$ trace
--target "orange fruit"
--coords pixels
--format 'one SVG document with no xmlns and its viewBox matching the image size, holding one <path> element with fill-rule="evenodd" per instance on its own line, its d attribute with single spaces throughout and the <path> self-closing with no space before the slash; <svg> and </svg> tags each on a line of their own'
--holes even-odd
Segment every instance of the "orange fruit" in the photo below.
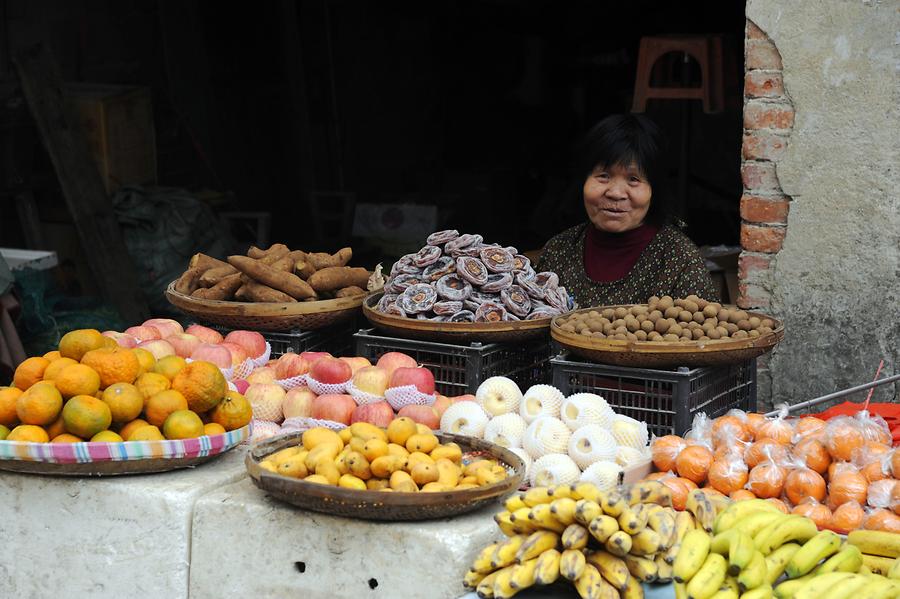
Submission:
<svg viewBox="0 0 900 599">
<path fill-rule="evenodd" d="M 714 457 L 712 452 L 704 446 L 694 445 L 686 448 L 679 453 L 676 459 L 676 469 L 679 476 L 690 480 L 695 483 L 700 484 L 705 481 Z"/>
<path fill-rule="evenodd" d="M 209 362 L 203 361 L 197 361 L 186 365 L 176 376 L 172 382 L 172 388 L 180 392 L 186 399 L 191 410 L 198 412 L 205 412 L 215 407 L 224 397 L 228 387 L 224 376 L 217 366 Z"/>
<path fill-rule="evenodd" d="M 204 425 L 204 430 L 203 434 L 209 436 L 224 434 L 228 431 L 221 425 L 217 423 L 211 422 Z"/>
<path fill-rule="evenodd" d="M 118 432 L 123 439 L 127 440 L 134 431 L 141 427 L 150 425 L 147 421 L 143 419 L 136 419 L 129 422 L 122 426 Z"/>
<path fill-rule="evenodd" d="M 63 411 L 63 417 L 67 432 L 85 438 L 89 438 L 109 427 L 112 421 L 110 408 L 106 403 L 92 396 L 84 395 L 78 395 L 67 401 Z"/>
<path fill-rule="evenodd" d="M 712 425 L 711 432 L 714 445 L 728 445 L 732 444 L 737 440 L 745 442 L 751 440 L 752 432 L 748 430 L 746 422 L 736 416 L 727 415 L 715 419 Z"/>
<path fill-rule="evenodd" d="M 211 421 L 221 426 L 227 431 L 235 430 L 247 425 L 252 418 L 252 407 L 249 401 L 241 394 L 235 391 L 228 390 L 223 399 L 211 412 Z"/>
<path fill-rule="evenodd" d="M 876 459 L 864 467 L 863 467 L 861 471 L 865 478 L 870 483 L 880 480 L 886 479 L 888 475 L 884 471 L 883 466 L 880 460 Z"/>
<path fill-rule="evenodd" d="M 776 498 L 769 498 L 765 500 L 765 501 L 773 505 L 780 511 L 786 514 L 788 514 L 790 511 L 786 503 L 780 499 Z"/>
<path fill-rule="evenodd" d="M 148 372 L 140 375 L 134 384 L 143 396 L 145 400 L 159 392 L 167 390 L 171 387 L 171 382 L 164 376 L 159 373 Z"/>
<path fill-rule="evenodd" d="M 828 487 L 828 503 L 835 508 L 848 502 L 853 501 L 861 505 L 866 505 L 868 490 L 868 483 L 863 474 L 855 470 L 847 469 L 839 472 L 832 478 Z"/>
<path fill-rule="evenodd" d="M 726 495 L 743 488 L 747 484 L 749 470 L 746 464 L 739 458 L 716 459 L 710 467 L 708 474 L 709 481 L 713 488 Z"/>
<path fill-rule="evenodd" d="M 83 439 L 77 436 L 67 433 L 63 433 L 51 438 L 51 443 L 76 443 L 83 442 Z"/>
<path fill-rule="evenodd" d="M 757 430 L 756 439 L 772 439 L 783 445 L 790 445 L 794 434 L 793 427 L 789 421 L 780 418 L 776 418 L 767 421 L 759 426 Z"/>
<path fill-rule="evenodd" d="M 804 417 L 798 420 L 795 426 L 795 433 L 802 438 L 809 436 L 818 436 L 817 434 L 824 430 L 826 423 L 825 421 L 818 418 L 809 416 L 810 417 Z"/>
<path fill-rule="evenodd" d="M 40 425 L 50 424 L 57 419 L 62 408 L 62 396 L 52 383 L 42 382 L 32 386 L 18 397 L 16 403 L 16 411 L 19 419 L 23 424 Z"/>
<path fill-rule="evenodd" d="M 817 527 L 822 528 L 830 525 L 833 515 L 830 509 L 826 506 L 814 501 L 800 504 L 795 506 L 791 511 L 792 514 L 800 515 L 809 518 L 815 523 Z"/>
<path fill-rule="evenodd" d="M 776 498 L 780 496 L 782 492 L 786 477 L 785 469 L 771 462 L 764 462 L 751 469 L 749 473 L 747 486 L 749 490 L 753 492 L 756 497 L 763 498 Z"/>
<path fill-rule="evenodd" d="M 835 425 L 829 427 L 827 438 L 826 446 L 830 454 L 834 460 L 849 461 L 853 456 L 854 451 L 864 446 L 866 440 L 861 430 L 857 427 L 850 424 L 844 424 L 834 423 Z"/>
<path fill-rule="evenodd" d="M 16 387 L 0 387 L 0 424 L 8 426 L 11 426 L 18 422 L 18 418 L 16 410 L 16 405 L 18 397 L 24 392 Z"/>
<path fill-rule="evenodd" d="M 166 440 L 159 428 L 153 425 L 145 425 L 134 430 L 126 440 L 129 441 L 153 441 Z"/>
<path fill-rule="evenodd" d="M 54 350 L 46 353 L 41 357 L 43 357 L 48 360 L 52 362 L 62 357 L 58 350 Z"/>
<path fill-rule="evenodd" d="M 150 397 L 146 402 L 144 409 L 146 419 L 149 424 L 159 427 L 163 425 L 167 417 L 172 413 L 181 410 L 186 410 L 190 408 L 185 397 L 178 390 L 171 390 L 162 391 Z"/>
<path fill-rule="evenodd" d="M 14 386 L 24 391 L 34 384 L 42 379 L 46 368 L 50 365 L 50 361 L 42 357 L 30 357 L 19 364 L 15 371 L 13 381 Z"/>
<path fill-rule="evenodd" d="M 170 355 L 162 358 L 155 363 L 150 371 L 163 375 L 170 381 L 188 364 L 185 359 L 176 355 Z"/>
<path fill-rule="evenodd" d="M 111 338 L 107 336 L 104 336 L 104 343 L 103 347 L 108 348 L 113 348 L 118 347 L 118 344 L 116 340 Z"/>
<path fill-rule="evenodd" d="M 89 351 L 82 358 L 81 363 L 91 367 L 99 373 L 102 389 L 118 382 L 133 383 L 138 377 L 141 372 L 141 366 L 138 358 L 130 349 L 118 347 L 112 348 L 105 348 Z"/>
<path fill-rule="evenodd" d="M 64 420 L 61 414 L 53 423 L 49 425 L 44 427 L 49 437 L 52 439 L 62 434 L 66 433 L 65 424 Z"/>
<path fill-rule="evenodd" d="M 78 364 L 77 361 L 70 358 L 59 358 L 50 363 L 44 372 L 43 380 L 55 380 L 62 370 L 68 366 Z"/>
<path fill-rule="evenodd" d="M 38 426 L 25 424 L 17 426 L 13 429 L 6 438 L 7 441 L 17 441 L 43 443 L 49 442 L 49 437 L 44 429 Z"/>
<path fill-rule="evenodd" d="M 690 492 L 698 486 L 691 480 L 684 478 L 669 476 L 670 477 L 661 478 L 660 482 L 669 487 L 672 497 L 673 506 L 679 510 L 683 510 L 686 504 L 687 497 Z"/>
<path fill-rule="evenodd" d="M 858 504 L 854 502 L 848 502 L 837 507 L 833 512 L 830 526 L 835 529 L 847 532 L 860 528 L 865 517 L 865 513 L 862 507 Z"/>
<path fill-rule="evenodd" d="M 105 339 L 100 332 L 94 329 L 81 329 L 72 331 L 62 337 L 59 344 L 59 352 L 61 356 L 71 358 L 80 362 L 82 358 L 87 352 L 101 348 L 105 346 Z"/>
<path fill-rule="evenodd" d="M 109 430 L 99 432 L 90 439 L 91 442 L 123 442 L 124 440 L 120 435 L 114 432 Z"/>
<path fill-rule="evenodd" d="M 791 471 L 786 477 L 784 487 L 785 494 L 790 501 L 796 505 L 812 499 L 820 503 L 824 501 L 826 494 L 826 486 L 825 481 L 820 474 L 808 468 L 798 468 Z"/>
<path fill-rule="evenodd" d="M 196 438 L 204 435 L 204 425 L 199 416 L 194 412 L 190 410 L 179 410 L 170 414 L 166 419 L 162 428 L 164 436 L 168 439 L 177 439 Z"/>
<path fill-rule="evenodd" d="M 155 356 L 147 350 L 142 348 L 133 348 L 131 351 L 137 356 L 140 364 L 142 373 L 151 371 L 156 361 Z"/>
<path fill-rule="evenodd" d="M 687 442 L 681 437 L 674 435 L 666 435 L 654 440 L 651 445 L 652 460 L 657 470 L 662 472 L 673 471 L 675 468 L 675 461 L 679 453 L 687 447 Z"/>
<path fill-rule="evenodd" d="M 144 403 L 144 396 L 135 386 L 127 383 L 116 383 L 106 388 L 103 392 L 101 398 L 110 408 L 113 423 L 125 423 L 133 420 L 138 417 L 143 409 Z"/>
<path fill-rule="evenodd" d="M 761 426 L 767 422 L 767 418 L 763 414 L 757 413 L 747 413 L 746 427 L 751 434 L 751 439 L 753 440 L 758 439 L 759 429 Z"/>
<path fill-rule="evenodd" d="M 765 461 L 772 461 L 779 464 L 784 462 L 787 458 L 787 448 L 776 440 L 769 438 L 764 438 L 753 443 L 748 447 L 744 453 L 744 459 L 748 467 L 752 468 Z"/>
<path fill-rule="evenodd" d="M 891 508 L 894 513 L 900 515 L 900 485 L 895 485 L 892 492 L 891 497 Z"/>
<path fill-rule="evenodd" d="M 64 398 L 69 398 L 79 395 L 95 395 L 98 391 L 100 387 L 101 381 L 99 374 L 92 368 L 83 364 L 73 364 L 62 369 L 54 380 L 57 388 Z"/>
<path fill-rule="evenodd" d="M 751 491 L 744 489 L 734 491 L 734 492 L 730 494 L 730 498 L 735 502 L 744 500 L 755 499 L 756 495 Z"/>
<path fill-rule="evenodd" d="M 815 471 L 820 474 L 824 474 L 831 463 L 831 457 L 823 444 L 818 440 L 814 438 L 805 438 L 798 443 L 792 450 L 795 457 L 802 459 L 805 463 L 807 467 Z"/>
</svg>

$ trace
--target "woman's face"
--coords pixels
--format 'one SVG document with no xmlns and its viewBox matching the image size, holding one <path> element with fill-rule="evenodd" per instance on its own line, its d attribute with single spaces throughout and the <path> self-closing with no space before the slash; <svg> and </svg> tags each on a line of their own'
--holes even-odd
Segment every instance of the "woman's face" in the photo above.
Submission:
<svg viewBox="0 0 900 599">
<path fill-rule="evenodd" d="M 598 230 L 611 233 L 619 233 L 635 229 L 643 223 L 649 208 L 651 199 L 651 185 L 635 165 L 625 167 L 614 165 L 609 167 L 597 166 L 585 181 L 583 189 L 584 204 L 588 218 Z"/>
</svg>

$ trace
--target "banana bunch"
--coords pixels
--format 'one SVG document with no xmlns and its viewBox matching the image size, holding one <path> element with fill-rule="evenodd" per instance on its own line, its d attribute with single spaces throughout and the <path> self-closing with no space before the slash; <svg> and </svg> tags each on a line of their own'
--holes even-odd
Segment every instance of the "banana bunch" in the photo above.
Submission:
<svg viewBox="0 0 900 599">
<path fill-rule="evenodd" d="M 691 511 L 677 512 L 672 508 L 672 498 L 668 487 L 656 481 L 643 481 L 629 487 L 606 493 L 591 483 L 582 482 L 552 487 L 536 487 L 507 498 L 504 510 L 493 517 L 507 539 L 484 548 L 473 562 L 464 579 L 464 585 L 483 598 L 505 599 L 530 586 L 549 584 L 557 580 L 569 580 L 582 598 L 642 598 L 642 582 L 667 582 L 672 580 L 673 565 L 687 533 L 696 531 L 709 538 L 706 528 L 712 531 L 718 507 L 700 492 L 691 504 Z"/>
<path fill-rule="evenodd" d="M 851 532 L 848 536 L 848 543 L 857 548 L 862 555 L 862 564 L 872 572 L 896 580 L 900 580 L 900 534 L 882 531 L 858 530 Z"/>
</svg>

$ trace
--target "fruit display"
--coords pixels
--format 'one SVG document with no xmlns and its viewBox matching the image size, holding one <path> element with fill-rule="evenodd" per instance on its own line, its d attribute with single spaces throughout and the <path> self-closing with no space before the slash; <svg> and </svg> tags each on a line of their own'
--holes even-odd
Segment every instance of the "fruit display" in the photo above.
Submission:
<svg viewBox="0 0 900 599">
<path fill-rule="evenodd" d="M 457 443 L 441 443 L 432 430 L 406 417 L 399 417 L 382 428 L 366 422 L 357 422 L 338 432 L 322 427 L 310 428 L 302 433 L 300 444 L 277 451 L 260 462 L 260 467 L 270 472 L 308 482 L 359 490 L 371 490 L 389 492 L 440 492 L 471 489 L 500 482 L 508 476 L 507 468 L 495 459 L 465 459 Z"/>
<path fill-rule="evenodd" d="M 182 357 L 172 354 L 157 359 L 147 348 L 123 348 L 112 338 L 92 329 L 70 331 L 63 336 L 57 349 L 39 357 L 29 357 L 16 368 L 11 386 L 0 388 L 0 440 L 60 443 L 91 441 L 113 442 L 195 438 L 207 435 L 220 434 L 246 426 L 251 421 L 251 405 L 244 396 L 228 389 L 224 375 L 214 363 L 200 360 L 189 363 Z"/>
<path fill-rule="evenodd" d="M 460 234 L 455 230 L 435 232 L 427 238 L 425 246 L 415 253 L 403 256 L 393 266 L 384 287 L 385 292 L 375 310 L 396 316 L 443 322 L 492 322 L 541 319 L 558 315 L 572 308 L 572 299 L 563 287 L 559 286 L 558 276 L 551 272 L 536 273 L 527 257 L 520 254 L 516 248 L 484 243 L 481 234 Z"/>
<path fill-rule="evenodd" d="M 744 310 L 726 307 L 716 302 L 709 302 L 694 295 L 681 299 L 674 299 L 669 296 L 651 297 L 647 304 L 575 312 L 558 319 L 556 323 L 562 331 L 593 337 L 645 342 L 714 341 L 718 340 L 756 338 L 771 333 L 775 327 L 774 320 L 750 315 Z"/>
<path fill-rule="evenodd" d="M 549 486 L 584 481 L 593 483 L 602 490 L 609 490 L 619 483 L 625 468 L 650 461 L 647 425 L 624 415 L 616 414 L 602 397 L 588 393 L 579 393 L 566 397 L 554 386 L 541 384 L 530 387 L 525 393 L 509 378 L 497 376 L 486 379 L 478 388 L 474 397 L 468 400 L 461 398 L 442 413 L 440 424 L 442 431 L 481 438 L 512 450 L 525 461 L 530 485 L 535 486 Z"/>
<path fill-rule="evenodd" d="M 462 583 L 483 598 L 505 599 L 528 587 L 568 581 L 582 598 L 644 597 L 642 583 L 672 581 L 674 565 L 686 546 L 694 546 L 693 536 L 709 539 L 708 533 L 700 528 L 690 512 L 677 512 L 672 508 L 670 489 L 655 481 L 644 481 L 628 487 L 619 487 L 607 492 L 588 482 L 551 486 L 539 486 L 511 496 L 505 502 L 505 509 L 493 517 L 505 539 L 483 548 L 474 560 Z M 715 507 L 710 506 L 709 518 L 716 518 Z"/>
<path fill-rule="evenodd" d="M 274 244 L 265 250 L 251 246 L 246 256 L 229 256 L 226 262 L 199 253 L 192 257 L 187 269 L 175 283 L 174 288 L 177 292 L 197 298 L 210 300 L 273 303 L 308 301 L 365 295 L 371 273 L 365 268 L 347 266 L 352 257 L 352 248 L 346 247 L 333 254 L 321 253 L 308 253 L 301 250 L 292 250 L 283 244 Z"/>
<path fill-rule="evenodd" d="M 757 414 L 734 411 L 713 420 L 699 415 L 686 438 L 670 435 L 654 439 L 650 447 L 657 474 L 650 475 L 672 488 L 676 504 L 692 489 L 702 486 L 736 499 L 762 498 L 787 511 L 813 519 L 819 527 L 844 532 L 859 528 L 900 532 L 900 452 L 891 447 L 891 437 L 884 419 L 861 412 L 854 416 L 841 416 L 824 421 L 812 416 L 790 419 L 783 414 L 771 419 Z"/>
</svg>

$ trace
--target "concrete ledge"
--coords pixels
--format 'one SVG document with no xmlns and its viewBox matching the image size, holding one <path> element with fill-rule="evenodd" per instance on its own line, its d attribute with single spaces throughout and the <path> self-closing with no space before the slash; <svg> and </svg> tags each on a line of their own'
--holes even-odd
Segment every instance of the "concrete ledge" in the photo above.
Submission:
<svg viewBox="0 0 900 599">
<path fill-rule="evenodd" d="M 339 518 L 301 510 L 267 496 L 247 478 L 203 497 L 198 501 L 194 515 L 190 585 L 190 599 L 218 599 L 226 589 L 229 596 L 267 597 L 303 597 L 307 599 L 398 599 L 455 599 L 465 593 L 461 581 L 469 565 L 481 548 L 502 536 L 492 519 L 493 514 L 501 509 L 500 504 L 472 513 L 445 520 L 384 523 Z"/>
<path fill-rule="evenodd" d="M 244 465 L 245 447 L 238 447 L 216 459 L 196 468 L 157 474 L 95 478 L 56 477 L 0 472 L 0 597 L 107 597 L 117 599 L 127 597 L 170 599 L 186 598 L 188 594 L 192 516 L 197 499 L 202 495 L 247 476 Z"/>
</svg>

